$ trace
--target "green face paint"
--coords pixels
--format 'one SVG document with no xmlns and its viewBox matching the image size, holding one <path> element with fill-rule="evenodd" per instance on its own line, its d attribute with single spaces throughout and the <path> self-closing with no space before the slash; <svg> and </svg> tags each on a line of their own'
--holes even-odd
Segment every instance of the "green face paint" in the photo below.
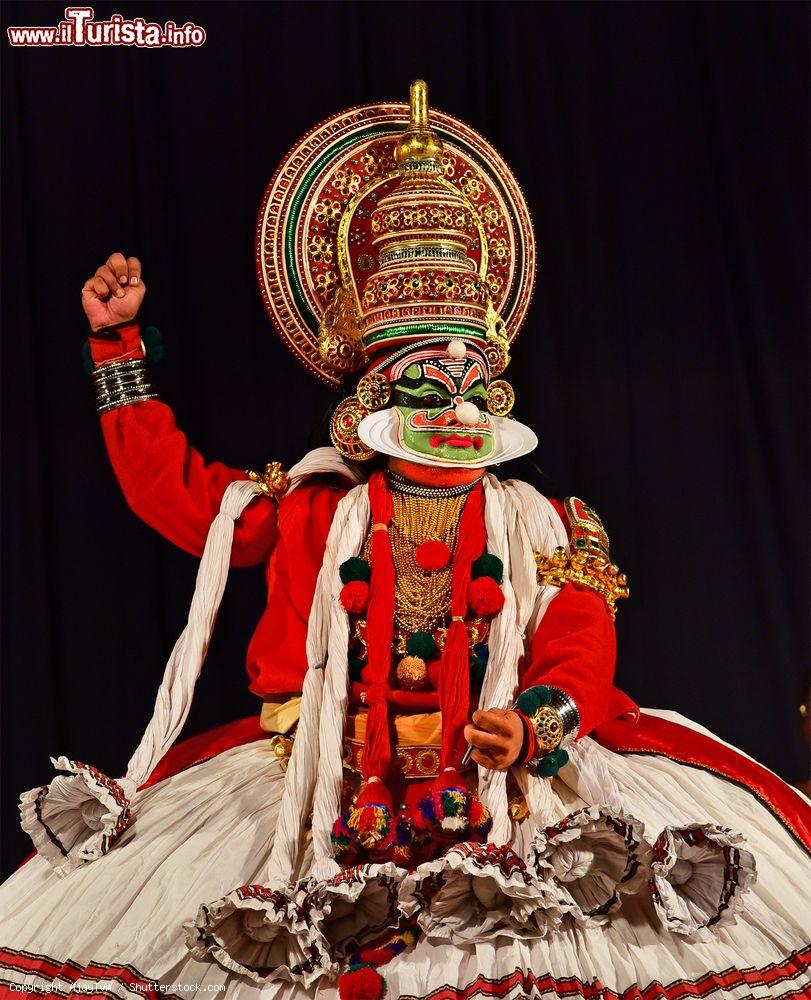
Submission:
<svg viewBox="0 0 811 1000">
<path fill-rule="evenodd" d="M 481 360 L 469 358 L 462 361 L 439 358 L 416 362 L 408 367 L 393 386 L 392 401 L 399 425 L 399 442 L 406 452 L 456 463 L 479 463 L 493 453 L 495 446 L 493 421 L 487 410 L 486 373 Z M 457 417 L 456 408 L 462 402 L 474 403 L 479 412 L 478 420 L 471 424 L 465 423 Z"/>
</svg>

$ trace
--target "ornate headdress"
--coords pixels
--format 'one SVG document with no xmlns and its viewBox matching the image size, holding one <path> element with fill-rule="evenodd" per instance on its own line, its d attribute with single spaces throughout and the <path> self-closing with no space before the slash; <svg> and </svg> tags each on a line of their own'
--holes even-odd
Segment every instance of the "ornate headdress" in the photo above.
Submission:
<svg viewBox="0 0 811 1000">
<path fill-rule="evenodd" d="M 333 440 L 343 453 L 360 459 L 372 453 L 355 437 L 359 421 L 389 400 L 388 373 L 392 365 L 416 348 L 458 340 L 484 358 L 490 376 L 499 376 L 509 363 L 509 349 L 527 313 L 535 274 L 535 242 L 526 203 L 514 176 L 495 149 L 468 126 L 447 114 L 434 112 L 429 120 L 426 85 L 418 80 L 411 86 L 410 105 L 397 103 L 365 105 L 342 112 L 313 129 L 287 155 L 268 186 L 259 214 L 256 243 L 257 268 L 262 296 L 277 331 L 293 354 L 320 379 L 332 384 L 365 371 L 356 395 L 344 400 L 333 418 Z M 513 391 L 501 381 L 491 391 L 491 412 L 506 416 Z"/>
</svg>

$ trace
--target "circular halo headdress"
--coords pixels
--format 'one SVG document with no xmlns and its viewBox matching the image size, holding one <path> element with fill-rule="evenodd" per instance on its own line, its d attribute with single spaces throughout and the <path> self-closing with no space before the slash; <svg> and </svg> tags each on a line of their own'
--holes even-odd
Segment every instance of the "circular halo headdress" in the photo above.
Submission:
<svg viewBox="0 0 811 1000">
<path fill-rule="evenodd" d="M 528 311 L 537 263 L 534 235 L 524 196 L 508 165 L 485 139 L 454 116 L 428 109 L 426 85 L 418 80 L 411 87 L 410 103 L 367 104 L 338 113 L 306 134 L 285 157 L 266 189 L 259 213 L 256 236 L 256 264 L 262 298 L 279 335 L 298 360 L 323 381 L 333 384 L 364 369 L 378 376 L 388 361 L 430 338 L 460 339 L 480 347 L 495 377 L 509 364 L 509 349 Z"/>
</svg>

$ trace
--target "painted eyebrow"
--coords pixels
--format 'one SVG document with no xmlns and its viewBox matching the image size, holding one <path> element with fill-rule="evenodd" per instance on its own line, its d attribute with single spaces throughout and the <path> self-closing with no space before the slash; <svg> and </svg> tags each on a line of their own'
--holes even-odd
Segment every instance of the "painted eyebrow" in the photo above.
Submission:
<svg viewBox="0 0 811 1000">
<path fill-rule="evenodd" d="M 474 363 L 465 374 L 459 391 L 462 394 L 467 391 L 470 387 L 477 379 L 481 379 L 483 382 L 483 376 L 478 363 Z"/>
<path fill-rule="evenodd" d="M 413 378 L 403 377 L 396 382 L 394 386 L 403 386 L 412 391 L 419 389 L 426 385 L 436 390 L 447 391 L 447 387 L 442 383 L 427 377 Z"/>
<path fill-rule="evenodd" d="M 455 393 L 456 389 L 455 382 L 451 376 L 437 366 L 426 363 L 424 367 L 425 377 L 439 382 L 445 386 L 449 393 Z"/>
</svg>

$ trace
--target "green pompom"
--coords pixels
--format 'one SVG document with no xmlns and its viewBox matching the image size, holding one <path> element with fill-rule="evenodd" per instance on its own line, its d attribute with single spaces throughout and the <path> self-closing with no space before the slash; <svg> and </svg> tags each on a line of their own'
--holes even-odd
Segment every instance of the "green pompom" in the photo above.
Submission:
<svg viewBox="0 0 811 1000">
<path fill-rule="evenodd" d="M 499 584 L 503 583 L 503 561 L 496 556 L 489 553 L 484 553 L 473 562 L 471 569 L 471 574 L 473 579 L 484 577 L 489 577 Z"/>
<path fill-rule="evenodd" d="M 92 374 L 95 369 L 95 364 L 93 360 L 89 341 L 86 341 L 82 349 L 82 364 L 84 372 L 89 376 Z"/>
<path fill-rule="evenodd" d="M 350 654 L 348 658 L 348 671 L 350 680 L 354 682 L 361 682 L 362 678 L 362 671 L 366 664 L 366 660 L 362 658 Z"/>
<path fill-rule="evenodd" d="M 551 701 L 551 693 L 548 687 L 542 685 L 538 685 L 530 688 L 523 692 L 517 699 L 516 706 L 520 711 L 529 716 L 533 715 L 541 706 L 548 705 Z"/>
<path fill-rule="evenodd" d="M 565 749 L 559 748 L 546 755 L 537 762 L 536 769 L 537 776 L 544 778 L 548 778 L 555 777 L 561 768 L 568 764 L 569 760 L 569 756 Z"/>
<path fill-rule="evenodd" d="M 147 360 L 152 363 L 157 363 L 163 360 L 165 354 L 165 350 L 160 332 L 155 326 L 148 326 L 142 330 L 141 337 L 145 348 L 145 352 Z"/>
<path fill-rule="evenodd" d="M 436 644 L 434 639 L 430 632 L 426 631 L 417 631 L 409 637 L 406 643 L 406 651 L 409 655 L 419 657 L 426 660 L 432 657 L 436 651 Z"/>
<path fill-rule="evenodd" d="M 475 657 L 470 666 L 470 681 L 471 685 L 480 688 L 484 679 L 486 668 L 486 664 L 480 657 Z"/>
<path fill-rule="evenodd" d="M 369 563 L 358 557 L 351 557 L 339 566 L 340 580 L 345 584 L 355 581 L 369 582 L 371 574 L 371 569 Z"/>
<path fill-rule="evenodd" d="M 557 775 L 559 768 L 557 763 L 550 754 L 540 759 L 537 765 L 537 776 L 543 778 L 550 778 Z"/>
</svg>

